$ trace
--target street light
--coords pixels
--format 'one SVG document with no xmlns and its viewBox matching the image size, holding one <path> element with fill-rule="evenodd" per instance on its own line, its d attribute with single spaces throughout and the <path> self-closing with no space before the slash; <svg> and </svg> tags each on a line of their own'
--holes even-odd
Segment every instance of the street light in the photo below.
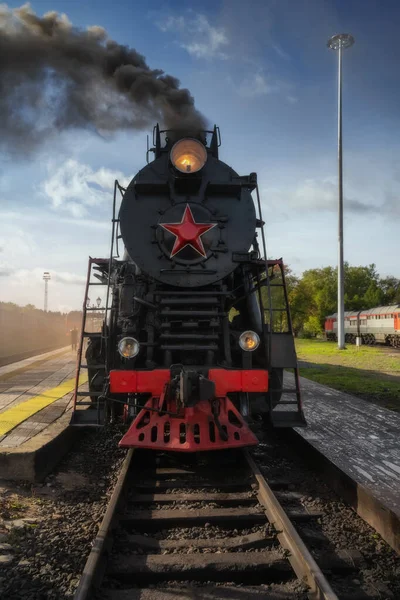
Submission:
<svg viewBox="0 0 400 600">
<path fill-rule="evenodd" d="M 338 197 L 339 201 L 338 218 L 338 317 L 337 321 L 338 325 L 338 349 L 345 349 L 344 322 L 344 269 L 343 246 L 343 186 L 342 163 L 342 50 L 351 46 L 355 43 L 352 35 L 348 34 L 338 34 L 331 37 L 328 41 L 327 46 L 331 49 L 338 51 Z"/>
<path fill-rule="evenodd" d="M 44 303 L 44 312 L 47 312 L 48 310 L 48 283 L 51 278 L 51 276 L 49 272 L 44 272 L 43 276 L 43 280 L 45 281 Z"/>
<path fill-rule="evenodd" d="M 90 299 L 91 298 L 87 297 L 86 306 L 88 309 L 90 306 Z"/>
<path fill-rule="evenodd" d="M 96 300 L 97 306 L 99 308 L 101 303 L 101 299 L 99 296 Z"/>
</svg>

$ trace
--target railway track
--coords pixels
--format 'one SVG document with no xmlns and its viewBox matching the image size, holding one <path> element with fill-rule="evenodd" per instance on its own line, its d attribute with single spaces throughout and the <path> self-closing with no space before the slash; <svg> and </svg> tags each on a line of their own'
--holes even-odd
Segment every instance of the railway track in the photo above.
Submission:
<svg viewBox="0 0 400 600">
<path fill-rule="evenodd" d="M 298 496 L 285 481 L 266 481 L 247 451 L 238 453 L 224 465 L 216 456 L 206 459 L 205 464 L 182 468 L 170 465 L 171 460 L 183 460 L 164 456 L 155 459 L 138 452 L 129 451 L 87 562 L 74 598 L 80 600 L 99 598 L 106 600 L 171 600 L 175 598 L 233 599 L 262 598 L 285 600 L 306 598 L 333 600 L 337 598 L 323 572 L 337 575 L 348 572 L 348 563 L 324 560 L 323 570 L 318 566 L 295 528 L 295 524 L 311 524 L 321 515 L 299 509 Z"/>
</svg>

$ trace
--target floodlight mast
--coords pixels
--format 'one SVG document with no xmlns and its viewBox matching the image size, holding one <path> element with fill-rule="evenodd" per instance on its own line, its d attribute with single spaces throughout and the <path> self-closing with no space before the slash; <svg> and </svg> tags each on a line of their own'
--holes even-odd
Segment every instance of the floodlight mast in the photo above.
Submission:
<svg viewBox="0 0 400 600">
<path fill-rule="evenodd" d="M 338 34 L 333 36 L 329 39 L 327 44 L 329 48 L 338 51 L 338 199 L 339 203 L 338 210 L 338 304 L 337 317 L 338 349 L 345 349 L 344 318 L 344 264 L 343 241 L 343 176 L 342 153 L 342 50 L 352 46 L 355 40 L 353 36 L 349 34 Z"/>
<path fill-rule="evenodd" d="M 44 303 L 44 312 L 47 312 L 48 310 L 48 283 L 51 278 L 51 276 L 49 272 L 44 272 L 43 276 L 43 280 L 45 281 Z"/>
</svg>

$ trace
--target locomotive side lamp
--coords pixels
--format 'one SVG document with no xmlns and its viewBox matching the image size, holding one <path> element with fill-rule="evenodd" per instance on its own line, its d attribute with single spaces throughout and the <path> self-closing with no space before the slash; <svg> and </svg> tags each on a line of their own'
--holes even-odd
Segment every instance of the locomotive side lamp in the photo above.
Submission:
<svg viewBox="0 0 400 600">
<path fill-rule="evenodd" d="M 251 352 L 257 349 L 260 343 L 260 339 L 257 333 L 249 330 L 242 333 L 239 338 L 239 344 L 242 350 L 246 351 Z"/>
<path fill-rule="evenodd" d="M 121 357 L 129 359 L 135 357 L 139 353 L 140 347 L 139 342 L 135 338 L 131 337 L 124 337 L 119 341 L 118 346 L 118 351 Z"/>
<path fill-rule="evenodd" d="M 175 143 L 172 148 L 170 156 L 173 166 L 179 171 L 183 173 L 194 173 L 200 170 L 205 164 L 207 160 L 207 151 L 203 144 L 196 139 L 186 138 Z"/>
</svg>

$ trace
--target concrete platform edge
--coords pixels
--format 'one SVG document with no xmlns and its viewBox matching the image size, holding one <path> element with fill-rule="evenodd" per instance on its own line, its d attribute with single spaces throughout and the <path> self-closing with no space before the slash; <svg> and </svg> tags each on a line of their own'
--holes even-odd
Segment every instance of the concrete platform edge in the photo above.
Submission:
<svg viewBox="0 0 400 600">
<path fill-rule="evenodd" d="M 0 479 L 19 481 L 37 482 L 43 480 L 47 474 L 51 472 L 69 450 L 73 443 L 82 432 L 82 428 L 74 428 L 69 425 L 70 417 L 70 412 L 66 412 L 42 432 L 20 446 L 19 448 L 5 449 L 0 452 Z"/>
<path fill-rule="evenodd" d="M 354 509 L 357 514 L 382 536 L 382 538 L 400 555 L 400 517 L 374 496 L 372 491 L 355 481 L 337 465 L 324 455 L 297 431 L 291 430 L 285 434 L 299 445 L 306 457 L 312 457 L 317 459 L 315 465 L 319 474 L 330 487 L 349 505 Z"/>
</svg>

